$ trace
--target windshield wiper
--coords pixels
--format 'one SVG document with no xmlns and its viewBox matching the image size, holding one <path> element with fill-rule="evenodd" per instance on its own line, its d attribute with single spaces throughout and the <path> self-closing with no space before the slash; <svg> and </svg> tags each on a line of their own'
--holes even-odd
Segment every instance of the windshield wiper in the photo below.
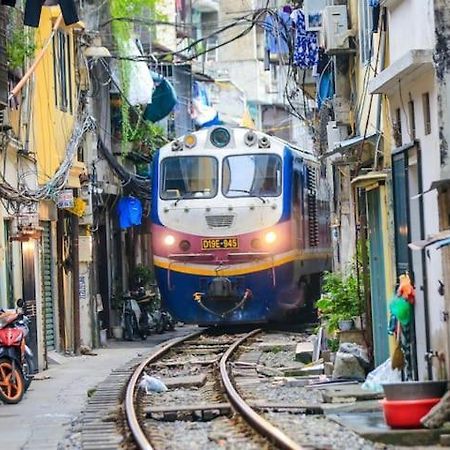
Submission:
<svg viewBox="0 0 450 450">
<path fill-rule="evenodd" d="M 189 198 L 191 195 L 191 193 L 189 192 L 187 192 L 183 194 L 177 198 L 173 205 L 174 206 L 176 206 L 180 200 Z"/>
<path fill-rule="evenodd" d="M 266 200 L 262 197 L 251 192 L 252 191 L 241 189 L 229 189 L 227 193 L 232 192 L 239 192 L 246 193 L 250 196 L 259 198 L 263 203 L 264 204 L 266 204 Z"/>
</svg>

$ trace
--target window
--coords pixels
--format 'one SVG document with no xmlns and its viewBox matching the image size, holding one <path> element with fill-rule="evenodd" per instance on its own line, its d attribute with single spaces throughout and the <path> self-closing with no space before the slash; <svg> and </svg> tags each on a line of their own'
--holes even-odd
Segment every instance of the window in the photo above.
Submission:
<svg viewBox="0 0 450 450">
<path fill-rule="evenodd" d="M 429 93 L 427 92 L 422 95 L 423 108 L 424 126 L 424 131 L 425 135 L 427 135 L 431 133 L 431 119 L 430 104 L 430 100 Z"/>
<path fill-rule="evenodd" d="M 373 28 L 371 9 L 367 0 L 359 0 L 359 16 L 360 20 L 359 29 L 360 51 L 360 55 L 361 63 L 365 64 L 369 64 L 372 56 L 372 26 Z"/>
<path fill-rule="evenodd" d="M 400 147 L 402 144 L 402 132 L 401 115 L 401 111 L 398 107 L 395 111 L 394 135 L 394 139 L 396 147 Z"/>
<path fill-rule="evenodd" d="M 62 31 L 58 30 L 53 41 L 53 60 L 54 72 L 55 94 L 55 104 L 60 110 L 72 113 L 73 111 L 72 98 L 72 77 L 71 73 L 72 57 L 71 41 L 70 36 Z"/>
<path fill-rule="evenodd" d="M 170 199 L 193 198 L 211 198 L 217 196 L 217 180 L 218 164 L 216 159 L 212 157 L 202 156 L 190 156 L 188 157 L 174 157 L 163 159 L 161 167 L 162 178 L 161 187 L 161 198 L 166 200 Z"/>
<path fill-rule="evenodd" d="M 223 194 L 227 197 L 231 197 L 254 196 L 258 197 L 265 196 L 273 197 L 281 195 L 281 159 L 277 155 L 257 154 L 251 155 L 238 155 L 225 158 L 223 168 Z"/>
<path fill-rule="evenodd" d="M 415 115 L 415 111 L 414 102 L 415 101 L 411 100 L 408 103 L 408 113 L 409 127 L 410 139 L 413 140 L 416 138 L 416 134 Z"/>
</svg>

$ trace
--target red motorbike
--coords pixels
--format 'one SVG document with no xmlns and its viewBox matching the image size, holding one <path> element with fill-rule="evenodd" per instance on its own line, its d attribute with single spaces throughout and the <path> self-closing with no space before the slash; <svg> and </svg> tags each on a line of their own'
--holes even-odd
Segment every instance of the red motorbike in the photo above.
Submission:
<svg viewBox="0 0 450 450">
<path fill-rule="evenodd" d="M 33 354 L 26 344 L 26 337 L 29 331 L 28 324 L 28 319 L 22 312 L 23 301 L 19 300 L 17 303 L 18 308 L 15 310 L 0 310 L 0 400 L 8 404 L 15 404 L 20 402 L 25 392 L 31 383 L 33 370 Z"/>
</svg>

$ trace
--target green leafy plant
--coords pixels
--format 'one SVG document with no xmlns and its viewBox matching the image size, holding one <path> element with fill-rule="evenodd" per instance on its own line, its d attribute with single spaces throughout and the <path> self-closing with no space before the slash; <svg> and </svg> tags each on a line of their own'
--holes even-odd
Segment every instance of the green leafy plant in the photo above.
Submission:
<svg viewBox="0 0 450 450">
<path fill-rule="evenodd" d="M 15 28 L 7 39 L 6 49 L 8 64 L 11 69 L 19 69 L 24 67 L 26 59 L 34 55 L 36 47 L 34 40 L 33 32 L 24 28 Z"/>
<path fill-rule="evenodd" d="M 325 319 L 327 330 L 331 333 L 335 332 L 339 326 L 339 321 L 349 319 L 358 315 L 361 313 L 361 297 L 356 276 L 353 270 L 347 273 L 337 272 L 326 272 L 323 279 L 322 294 L 321 298 L 315 303 L 320 313 L 322 318 Z"/>
<path fill-rule="evenodd" d="M 144 287 L 148 287 L 154 280 L 154 274 L 151 268 L 147 266 L 141 264 L 136 266 L 134 270 L 132 275 L 133 283 L 137 286 Z"/>
<path fill-rule="evenodd" d="M 132 142 L 137 144 L 133 146 L 133 150 L 149 156 L 157 149 L 164 145 L 167 141 L 164 130 L 161 126 L 141 119 L 135 128 L 128 127 L 123 136 L 123 139 L 128 142 Z"/>
</svg>

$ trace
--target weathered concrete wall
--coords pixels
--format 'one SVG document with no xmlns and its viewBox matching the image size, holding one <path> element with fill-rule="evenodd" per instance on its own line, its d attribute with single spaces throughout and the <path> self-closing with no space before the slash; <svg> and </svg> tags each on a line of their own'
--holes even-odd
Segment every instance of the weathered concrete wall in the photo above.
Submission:
<svg viewBox="0 0 450 450">
<path fill-rule="evenodd" d="M 449 106 L 450 98 L 450 9 L 446 0 L 435 0 L 434 5 L 435 11 L 435 31 L 436 45 L 434 55 L 434 59 L 438 84 L 438 109 L 440 152 L 441 174 L 441 178 L 450 178 L 450 165 L 448 144 L 450 140 Z"/>
</svg>

